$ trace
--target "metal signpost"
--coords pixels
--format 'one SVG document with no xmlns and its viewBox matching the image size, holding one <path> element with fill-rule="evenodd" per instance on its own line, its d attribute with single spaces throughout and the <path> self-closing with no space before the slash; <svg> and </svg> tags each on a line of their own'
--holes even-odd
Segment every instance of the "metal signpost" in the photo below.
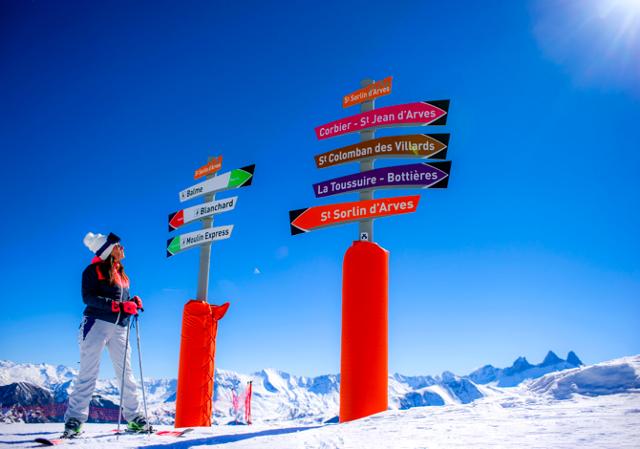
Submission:
<svg viewBox="0 0 640 449">
<path fill-rule="evenodd" d="M 197 169 L 193 175 L 196 180 L 204 176 L 205 180 L 179 192 L 179 200 L 182 202 L 201 197 L 205 200 L 202 204 L 182 209 L 169 215 L 168 224 L 170 232 L 195 221 L 202 220 L 202 229 L 176 236 L 167 240 L 166 255 L 171 257 L 179 252 L 195 247 L 200 247 L 197 293 L 196 300 L 188 301 L 184 308 L 182 324 L 178 381 L 176 396 L 176 410 L 175 427 L 211 426 L 212 399 L 216 334 L 217 323 L 226 313 L 229 303 L 218 306 L 207 303 L 212 242 L 230 238 L 235 225 L 228 225 L 213 227 L 213 216 L 236 209 L 238 196 L 216 200 L 216 193 L 251 185 L 256 165 L 251 165 L 217 175 L 222 165 L 222 155 L 216 158 L 210 157 L 205 165 Z"/>
<path fill-rule="evenodd" d="M 358 238 L 345 253 L 343 264 L 340 411 L 339 418 L 340 422 L 353 420 L 386 410 L 388 405 L 388 251 L 373 242 L 373 218 L 415 212 L 420 199 L 418 195 L 377 199 L 372 198 L 376 190 L 394 188 L 447 188 L 450 175 L 451 161 L 441 161 L 418 163 L 375 169 L 373 164 L 379 158 L 446 159 L 450 134 L 416 134 L 375 138 L 375 133 L 378 128 L 405 126 L 446 126 L 450 100 L 423 101 L 375 109 L 375 99 L 390 94 L 392 79 L 388 77 L 378 82 L 366 79 L 361 82 L 361 88 L 343 97 L 343 107 L 360 104 L 360 113 L 316 127 L 316 137 L 320 140 L 357 132 L 361 135 L 359 143 L 336 149 L 315 156 L 316 167 L 323 168 L 351 162 L 359 162 L 359 172 L 313 184 L 315 196 L 319 198 L 346 193 L 359 193 L 359 201 L 311 207 L 289 211 L 291 234 L 295 235 L 330 226 L 353 222 L 359 222 Z"/>
</svg>

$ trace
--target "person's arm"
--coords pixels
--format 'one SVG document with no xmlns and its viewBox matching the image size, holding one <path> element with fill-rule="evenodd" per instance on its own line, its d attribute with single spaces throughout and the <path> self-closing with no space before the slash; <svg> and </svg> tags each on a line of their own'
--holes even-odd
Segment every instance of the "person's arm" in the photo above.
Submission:
<svg viewBox="0 0 640 449">
<path fill-rule="evenodd" d="M 82 293 L 83 301 L 86 305 L 103 310 L 112 310 L 112 299 L 98 295 L 98 279 L 95 265 L 92 265 L 83 271 L 82 280 Z"/>
</svg>

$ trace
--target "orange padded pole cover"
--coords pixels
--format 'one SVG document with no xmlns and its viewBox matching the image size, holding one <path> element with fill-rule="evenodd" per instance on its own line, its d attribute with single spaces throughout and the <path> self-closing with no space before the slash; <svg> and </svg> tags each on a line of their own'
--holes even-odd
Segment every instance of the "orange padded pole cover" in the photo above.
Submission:
<svg viewBox="0 0 640 449">
<path fill-rule="evenodd" d="M 183 316 L 176 402 L 176 409 L 175 428 L 184 427 L 211 426 L 212 404 L 212 397 L 214 378 L 214 366 L 217 323 L 224 315 L 229 307 L 229 302 L 221 306 L 211 305 L 204 301 L 190 300 L 184 307 Z"/>
<path fill-rule="evenodd" d="M 355 241 L 345 254 L 343 266 L 342 317 L 340 404 L 339 421 L 344 422 L 364 417 L 387 410 L 388 406 L 387 388 L 388 384 L 388 252 L 373 242 Z"/>
</svg>

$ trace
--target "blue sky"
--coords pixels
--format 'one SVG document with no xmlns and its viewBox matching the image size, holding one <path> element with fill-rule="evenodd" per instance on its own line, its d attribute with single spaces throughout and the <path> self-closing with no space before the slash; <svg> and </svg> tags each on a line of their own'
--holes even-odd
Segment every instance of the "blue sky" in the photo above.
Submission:
<svg viewBox="0 0 640 449">
<path fill-rule="evenodd" d="M 571 34 L 569 9 L 551 9 L 548 2 L 342 2 L 270 4 L 263 2 L 108 2 L 3 2 L 0 25 L 0 146 L 2 150 L 4 312 L 0 316 L 0 358 L 77 366 L 76 332 L 81 318 L 80 274 L 92 257 L 81 241 L 86 232 L 115 232 L 124 239 L 133 292 L 143 297 L 147 309 L 141 321 L 145 375 L 176 376 L 182 305 L 196 294 L 198 249 L 165 259 L 167 214 L 181 208 L 177 192 L 193 184 L 192 173 L 210 156 L 223 155 L 223 171 L 256 163 L 254 185 L 218 197 L 240 195 L 236 209 L 215 219 L 217 224 L 236 224 L 232 238 L 212 246 L 210 303 L 232 302 L 228 315 L 220 322 L 216 366 L 246 373 L 270 366 L 301 375 L 339 372 L 341 266 L 343 254 L 357 234 L 355 223 L 290 237 L 288 210 L 357 199 L 357 193 L 315 200 L 311 184 L 358 170 L 355 164 L 317 170 L 313 155 L 357 142 L 355 135 L 316 141 L 314 127 L 357 112 L 341 109 L 341 96 L 357 88 L 361 79 L 394 76 L 393 94 L 376 101 L 379 106 L 450 97 L 450 114 L 446 128 L 401 128 L 378 131 L 378 136 L 424 132 L 451 132 L 452 176 L 447 190 L 423 191 L 418 213 L 376 221 L 375 240 L 390 251 L 390 371 L 408 374 L 434 374 L 446 369 L 463 374 L 487 362 L 504 367 L 521 354 L 538 363 L 550 348 L 563 356 L 572 349 L 588 363 L 640 352 L 640 176 L 640 101 L 636 78 L 623 76 L 640 56 L 636 46 L 603 59 L 582 57 L 594 37 L 607 36 L 607 21 L 587 22 L 594 32 Z M 377 197 L 416 193 L 412 189 L 377 193 Z M 101 375 L 110 376 L 113 370 L 105 357 Z M 565 31 L 576 40 L 552 41 Z M 409 162 L 389 159 L 377 167 Z"/>
</svg>

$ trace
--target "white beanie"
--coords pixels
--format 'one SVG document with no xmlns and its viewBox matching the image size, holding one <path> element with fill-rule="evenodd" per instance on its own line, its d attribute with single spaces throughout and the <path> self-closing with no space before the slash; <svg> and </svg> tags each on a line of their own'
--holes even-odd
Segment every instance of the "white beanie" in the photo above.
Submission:
<svg viewBox="0 0 640 449">
<path fill-rule="evenodd" d="M 83 239 L 85 246 L 103 260 L 107 259 L 111 253 L 115 245 L 120 242 L 120 238 L 111 232 L 107 237 L 101 234 L 95 234 L 89 231 Z"/>
</svg>

